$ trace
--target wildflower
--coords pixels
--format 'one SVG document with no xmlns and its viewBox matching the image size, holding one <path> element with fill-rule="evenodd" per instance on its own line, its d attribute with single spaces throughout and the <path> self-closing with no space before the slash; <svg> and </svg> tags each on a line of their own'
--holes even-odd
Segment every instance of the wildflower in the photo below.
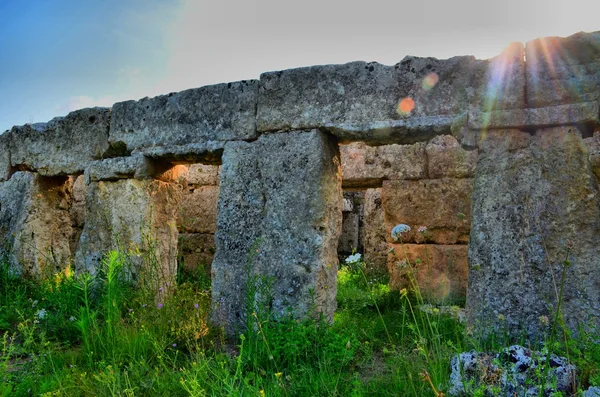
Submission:
<svg viewBox="0 0 600 397">
<path fill-rule="evenodd" d="M 174 347 L 177 347 L 177 345 L 178 344 L 174 343 L 173 342 L 172 347 L 176 348 Z"/>
<path fill-rule="evenodd" d="M 260 396 L 265 396 L 265 391 L 264 390 L 260 390 L 259 393 Z"/>
<path fill-rule="evenodd" d="M 198 303 L 194 303 L 194 308 L 197 309 L 199 308 L 199 304 Z"/>
<path fill-rule="evenodd" d="M 539 320 L 542 326 L 548 326 L 549 324 L 549 320 L 548 316 L 544 315 L 543 315 L 539 317 Z"/>
<path fill-rule="evenodd" d="M 128 312 L 131 313 L 133 312 L 133 309 L 129 308 L 131 309 L 128 309 Z"/>
<path fill-rule="evenodd" d="M 400 260 L 402 261 L 398 261 L 396 265 L 398 269 L 403 269 L 409 267 L 409 265 L 407 261 L 405 260 Z"/>
<path fill-rule="evenodd" d="M 497 320 L 504 321 L 505 321 L 505 316 L 502 314 L 498 314 L 497 318 L 499 319 Z"/>
<path fill-rule="evenodd" d="M 279 378 L 284 374 L 281 372 L 277 372 L 276 374 L 275 372 L 275 377 L 278 378 Z"/>
<path fill-rule="evenodd" d="M 160 286 L 159 291 L 162 292 L 163 290 L 162 286 L 161 288 Z"/>
<path fill-rule="evenodd" d="M 352 264 L 360 262 L 361 258 L 361 254 L 360 253 L 356 253 L 356 254 L 350 256 L 346 258 L 345 262 L 348 264 Z"/>
<path fill-rule="evenodd" d="M 406 288 L 402 288 L 399 292 L 400 292 L 400 296 L 403 297 L 407 296 L 407 290 Z"/>
<path fill-rule="evenodd" d="M 565 243 L 565 248 L 570 251 L 572 251 L 575 247 L 575 245 L 573 241 L 571 240 L 567 240 Z"/>
<path fill-rule="evenodd" d="M 147 304 L 143 304 L 142 307 L 143 308 L 147 307 Z"/>
<path fill-rule="evenodd" d="M 46 310 L 42 308 L 36 312 L 36 315 L 40 320 L 45 318 L 47 313 L 47 311 Z"/>
<path fill-rule="evenodd" d="M 398 241 L 402 235 L 402 234 L 410 231 L 411 230 L 410 226 L 409 226 L 405 224 L 398 224 L 393 228 L 391 232 L 391 236 L 394 241 Z"/>
<path fill-rule="evenodd" d="M 74 316 L 71 316 L 69 319 L 69 321 L 73 322 L 77 320 L 76 319 Z"/>
<path fill-rule="evenodd" d="M 426 233 L 428 229 L 427 228 L 426 226 L 420 226 L 417 230 L 418 232 L 422 234 Z"/>
<path fill-rule="evenodd" d="M 33 308 L 38 304 L 38 300 L 34 300 L 32 303 L 32 308 Z"/>
<path fill-rule="evenodd" d="M 164 306 L 163 303 L 158 303 L 157 306 L 158 309 L 160 309 Z"/>
</svg>

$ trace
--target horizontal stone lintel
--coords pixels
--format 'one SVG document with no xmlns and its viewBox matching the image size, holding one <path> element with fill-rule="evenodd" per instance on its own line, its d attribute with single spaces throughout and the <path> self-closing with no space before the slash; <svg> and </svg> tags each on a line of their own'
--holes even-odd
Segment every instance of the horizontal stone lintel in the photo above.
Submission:
<svg viewBox="0 0 600 397">
<path fill-rule="evenodd" d="M 160 146 L 143 149 L 132 153 L 139 153 L 148 158 L 168 161 L 174 164 L 184 164 L 199 163 L 213 165 L 220 165 L 225 143 L 224 141 L 205 141 L 207 142 L 191 143 L 184 145 Z"/>
<path fill-rule="evenodd" d="M 368 124 L 364 123 L 357 124 L 347 123 L 335 123 L 325 124 L 322 129 L 336 136 L 340 139 L 340 143 L 348 143 L 356 141 L 362 141 L 373 146 L 392 144 L 409 144 L 426 141 L 437 135 L 449 134 L 456 119 L 461 117 L 461 115 L 451 115 L 449 116 L 441 115 L 436 116 L 412 117 L 400 120 L 394 120 L 376 121 Z"/>
<path fill-rule="evenodd" d="M 596 102 L 584 102 L 582 103 L 570 104 L 536 108 L 501 110 L 489 112 L 471 111 L 468 118 L 468 126 L 471 130 L 494 129 L 517 128 L 535 128 L 577 124 L 586 123 L 600 123 L 600 103 Z"/>
</svg>

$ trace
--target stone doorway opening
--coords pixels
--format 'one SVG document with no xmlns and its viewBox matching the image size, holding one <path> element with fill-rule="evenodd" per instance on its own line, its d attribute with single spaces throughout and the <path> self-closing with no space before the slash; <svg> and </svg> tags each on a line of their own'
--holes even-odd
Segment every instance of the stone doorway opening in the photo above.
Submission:
<svg viewBox="0 0 600 397">
<path fill-rule="evenodd" d="M 183 192 L 177 214 L 177 228 L 179 233 L 178 242 L 178 254 L 177 258 L 179 275 L 184 279 L 196 280 L 208 287 L 211 279 L 211 267 L 215 252 L 215 242 L 214 235 L 216 231 L 219 190 L 220 165 L 212 165 L 196 163 L 181 166 L 180 181 Z"/>
<path fill-rule="evenodd" d="M 370 146 L 360 142 L 340 146 L 340 151 L 343 176 L 344 206 L 342 231 L 338 247 L 340 263 L 352 252 L 361 253 L 366 265 L 366 271 L 389 277 L 390 287 L 395 291 L 409 286 L 408 278 L 410 269 L 406 262 L 414 269 L 421 292 L 426 301 L 435 304 L 464 304 L 468 280 L 467 254 L 471 219 L 471 198 L 474 171 L 477 161 L 477 151 L 463 148 L 453 136 L 441 134 L 428 141 L 405 145 Z M 399 224 L 409 225 L 411 231 L 403 235 L 403 242 L 393 241 L 390 229 Z"/>
</svg>

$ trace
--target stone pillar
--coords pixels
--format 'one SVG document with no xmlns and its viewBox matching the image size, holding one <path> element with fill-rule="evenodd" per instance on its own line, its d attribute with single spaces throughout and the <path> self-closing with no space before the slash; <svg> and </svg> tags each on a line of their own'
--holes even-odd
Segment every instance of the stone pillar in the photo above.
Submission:
<svg viewBox="0 0 600 397">
<path fill-rule="evenodd" d="M 469 249 L 469 283 L 467 297 L 467 309 L 470 323 L 481 334 L 507 331 L 514 336 L 525 334 L 528 338 L 539 339 L 551 324 L 556 309 L 567 246 L 573 244 L 569 254 L 571 265 L 567 267 L 562 308 L 567 326 L 575 331 L 578 326 L 600 325 L 600 198 L 587 151 L 580 132 L 574 127 L 558 127 L 538 130 L 533 135 L 516 130 L 494 130 L 483 133 L 480 142 L 480 156 L 474 183 L 472 224 Z"/>
<path fill-rule="evenodd" d="M 76 254 L 76 265 L 78 270 L 85 270 L 95 273 L 101 264 L 102 259 L 109 250 L 119 249 L 130 254 L 132 267 L 131 274 L 142 282 L 148 282 L 152 286 L 173 282 L 176 274 L 177 266 L 177 244 L 178 234 L 176 224 L 177 209 L 181 195 L 181 188 L 178 184 L 151 179 L 139 180 L 133 179 L 91 181 L 88 185 L 86 204 L 86 220 Z"/>
<path fill-rule="evenodd" d="M 336 307 L 336 274 L 338 262 L 336 250 L 341 228 L 343 202 L 338 148 L 334 139 L 326 134 L 313 130 L 263 135 L 255 142 L 231 142 L 225 146 L 220 182 L 216 239 L 216 253 L 212 267 L 213 322 L 225 328 L 228 333 L 243 332 L 249 312 L 267 308 L 276 318 L 290 314 L 295 317 L 321 314 L 331 321 Z"/>
<path fill-rule="evenodd" d="M 376 189 L 367 189 L 365 193 L 363 239 L 364 245 L 364 259 L 367 265 L 367 271 L 372 274 L 388 274 L 387 264 L 388 248 L 386 236 L 386 230 L 381 195 L 381 188 Z"/>
<path fill-rule="evenodd" d="M 48 276 L 66 266 L 70 263 L 71 255 L 69 243 L 72 233 L 71 221 L 69 211 L 72 203 L 71 182 L 68 177 L 45 177 L 29 172 L 16 172 L 8 181 L 0 183 L 0 227 L 1 249 L 8 259 L 12 269 L 18 274 L 35 277 Z"/>
</svg>

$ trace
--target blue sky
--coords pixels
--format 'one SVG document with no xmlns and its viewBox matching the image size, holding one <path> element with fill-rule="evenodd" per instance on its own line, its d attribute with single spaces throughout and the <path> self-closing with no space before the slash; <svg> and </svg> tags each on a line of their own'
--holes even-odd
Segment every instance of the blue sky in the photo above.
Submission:
<svg viewBox="0 0 600 397">
<path fill-rule="evenodd" d="M 482 58 L 494 56 L 511 41 L 525 41 L 541 36 L 557 35 L 564 36 L 580 31 L 600 30 L 600 0 L 547 1 L 501 0 L 490 2 L 482 0 L 398 1 L 378 0 L 358 1 L 216 0 L 0 0 L 0 131 L 23 123 L 45 121 L 81 107 L 108 106 L 117 101 L 155 95 L 213 83 L 258 78 L 261 72 L 315 64 L 338 63 L 360 60 L 394 64 L 407 55 L 446 57 L 469 54 Z"/>
</svg>

